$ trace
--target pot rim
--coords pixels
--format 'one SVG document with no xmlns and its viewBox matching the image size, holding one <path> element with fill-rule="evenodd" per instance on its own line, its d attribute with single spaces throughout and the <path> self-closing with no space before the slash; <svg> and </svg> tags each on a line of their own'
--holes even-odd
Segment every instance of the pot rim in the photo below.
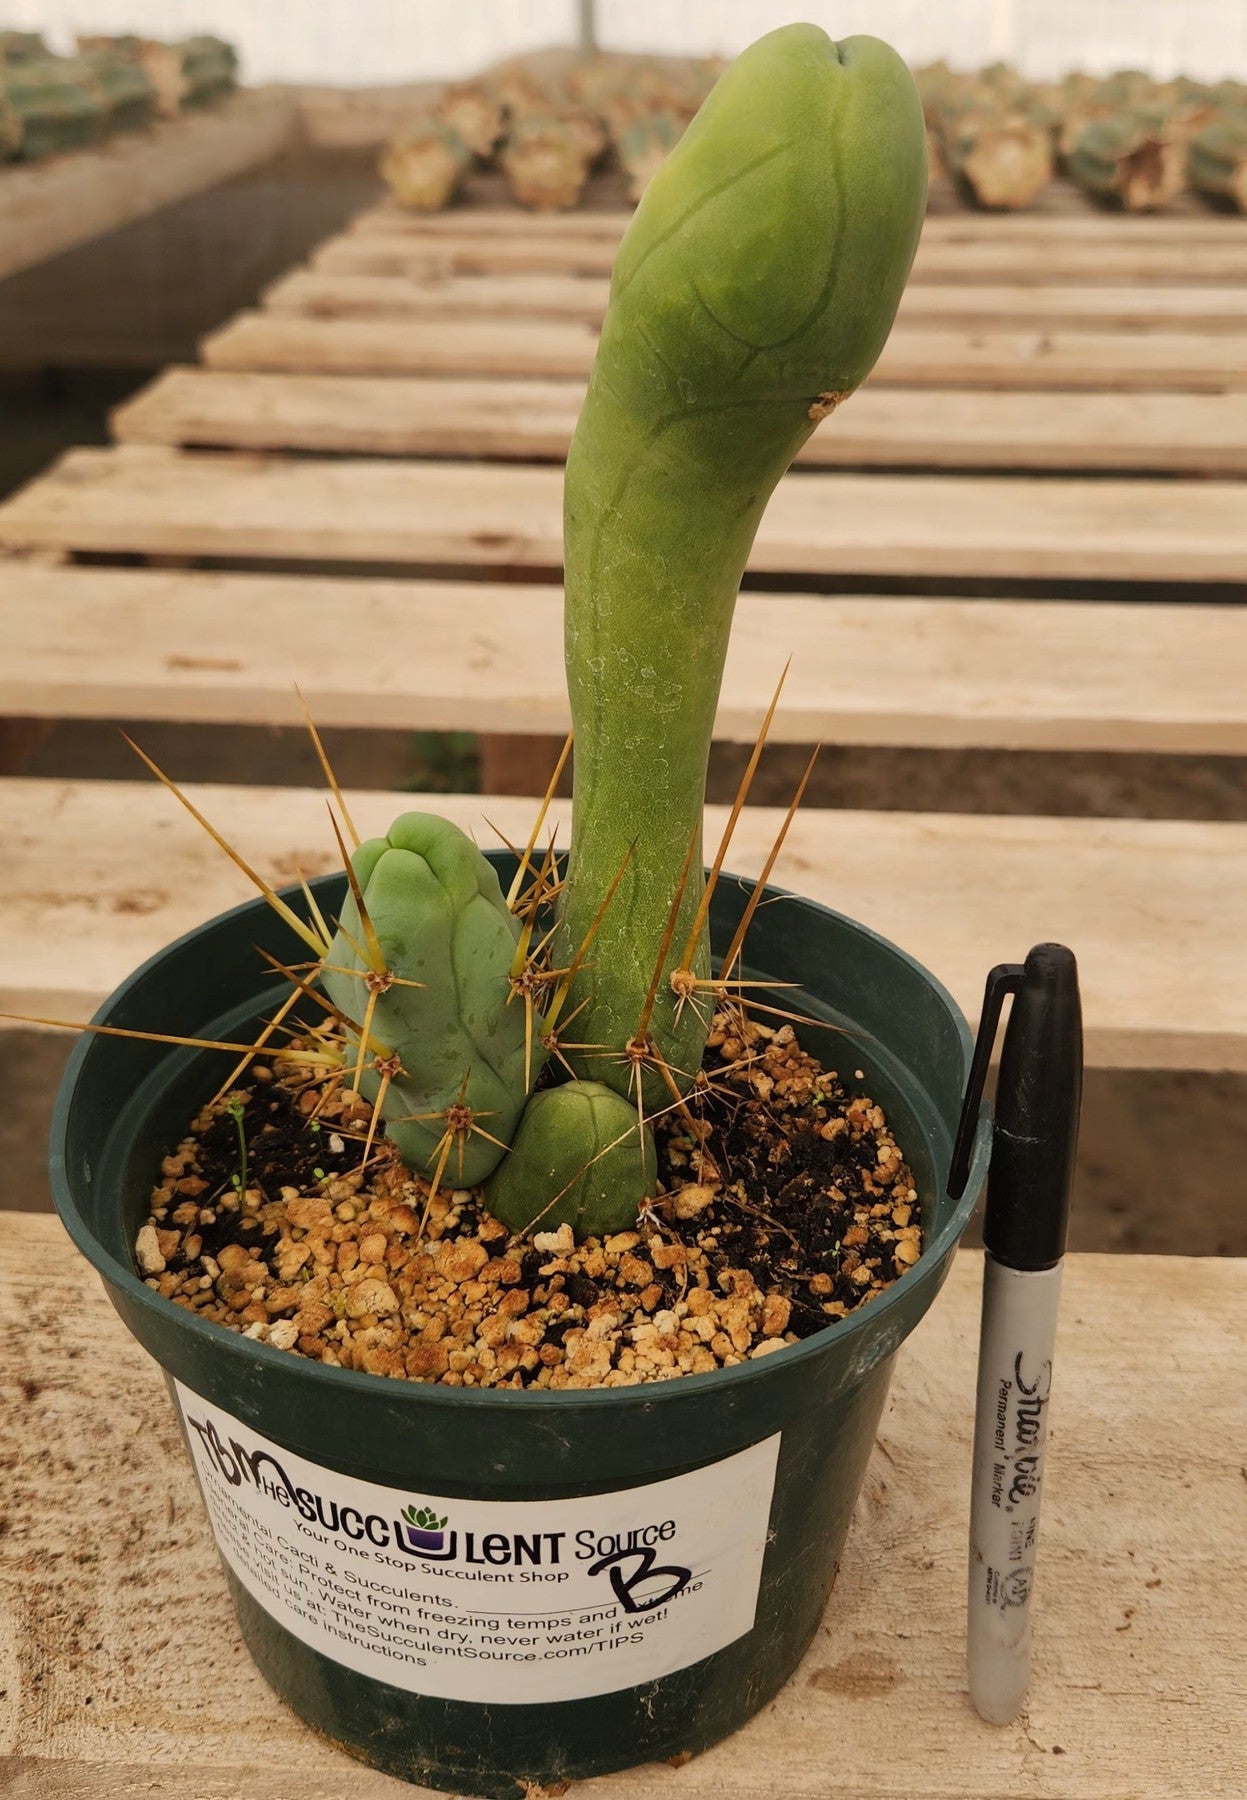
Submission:
<svg viewBox="0 0 1247 1800">
<path fill-rule="evenodd" d="M 402 1405 L 470 1406 L 478 1411 L 495 1408 L 570 1411 L 589 1404 L 664 1403 L 712 1388 L 722 1394 L 730 1382 L 738 1391 L 823 1352 L 833 1339 L 838 1347 L 872 1329 L 918 1281 L 938 1292 L 943 1270 L 970 1218 L 986 1177 L 991 1138 L 991 1113 L 985 1100 L 980 1111 L 969 1178 L 964 1192 L 916 1264 L 878 1297 L 784 1350 L 726 1368 L 643 1384 L 645 1393 L 638 1397 L 637 1386 L 569 1390 L 453 1388 L 437 1382 L 402 1380 L 337 1367 L 299 1356 L 205 1320 L 148 1287 L 134 1269 L 116 1259 L 90 1231 L 74 1199 L 64 1149 L 73 1097 L 83 1063 L 97 1041 L 96 1034 L 84 1030 L 69 1059 L 55 1101 L 49 1144 L 49 1175 L 56 1211 L 74 1244 L 105 1282 L 166 1321 L 172 1318 L 205 1347 L 292 1373 L 292 1366 L 345 1392 Z M 767 898 L 791 899 L 842 924 L 916 968 L 944 1004 L 957 1027 L 968 1071 L 974 1036 L 959 1007 L 943 984 L 913 957 L 879 933 L 801 894 L 767 883 Z M 90 1022 L 101 1023 L 156 967 L 205 933 L 268 904 L 258 896 L 201 922 L 148 957 L 104 1001 Z M 754 880 L 721 872 L 720 880 L 752 889 Z M 311 890 L 345 878 L 332 873 L 310 882 Z M 277 890 L 283 899 L 301 900 L 300 889 Z"/>
</svg>

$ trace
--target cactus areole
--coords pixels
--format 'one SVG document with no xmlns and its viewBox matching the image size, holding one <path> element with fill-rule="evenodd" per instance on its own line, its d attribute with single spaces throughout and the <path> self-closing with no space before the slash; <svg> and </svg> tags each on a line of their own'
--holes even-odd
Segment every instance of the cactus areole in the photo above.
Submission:
<svg viewBox="0 0 1247 1800">
<path fill-rule="evenodd" d="M 574 826 L 561 920 L 564 951 L 582 943 L 623 860 L 633 851 L 571 994 L 579 1041 L 620 1050 L 636 1035 L 689 845 L 700 831 L 708 754 L 736 593 L 764 508 L 775 485 L 814 426 L 866 378 L 887 339 L 916 248 L 925 208 L 926 156 L 922 110 L 910 73 L 891 48 L 867 36 L 834 43 L 817 26 L 790 25 L 761 38 L 728 68 L 647 190 L 622 241 L 589 390 L 568 456 L 565 488 L 566 662 L 575 737 Z M 668 975 L 680 965 L 701 896 L 699 837 L 647 1035 L 684 1086 L 700 1065 L 707 1024 L 691 1004 L 678 1011 Z M 589 1055 L 582 1071 L 627 1093 L 633 1070 L 625 1060 Z M 689 963 L 699 976 L 709 972 L 704 935 Z M 659 1101 L 667 1090 L 650 1072 L 645 1091 Z"/>
</svg>

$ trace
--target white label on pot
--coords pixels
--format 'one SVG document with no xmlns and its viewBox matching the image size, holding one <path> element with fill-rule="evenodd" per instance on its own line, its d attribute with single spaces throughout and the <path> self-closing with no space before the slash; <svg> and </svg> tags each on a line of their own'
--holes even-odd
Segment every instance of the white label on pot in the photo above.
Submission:
<svg viewBox="0 0 1247 1800">
<path fill-rule="evenodd" d="M 349 1668 L 419 1694 L 495 1704 L 566 1700 L 621 1690 L 680 1670 L 737 1640 L 753 1627 L 780 1442 L 778 1434 L 724 1460 L 671 1479 L 579 1499 L 508 1502 L 441 1497 L 421 1485 L 415 1467 L 410 1489 L 359 1481 L 296 1456 L 181 1385 L 175 1384 L 214 1536 L 224 1559 L 259 1605 L 303 1642 Z"/>
</svg>

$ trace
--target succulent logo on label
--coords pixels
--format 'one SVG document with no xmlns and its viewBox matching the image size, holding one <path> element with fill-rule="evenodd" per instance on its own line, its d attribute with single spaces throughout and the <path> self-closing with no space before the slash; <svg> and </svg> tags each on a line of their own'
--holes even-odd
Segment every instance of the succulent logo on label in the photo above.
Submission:
<svg viewBox="0 0 1247 1800">
<path fill-rule="evenodd" d="M 440 1516 L 429 1506 L 408 1506 L 402 1509 L 402 1534 L 411 1548 L 428 1553 L 444 1552 L 445 1547 L 445 1528 L 448 1521 L 448 1515 Z"/>
<path fill-rule="evenodd" d="M 224 1438 L 211 1415 L 199 1420 L 188 1410 L 184 1414 L 188 1428 L 198 1436 L 205 1458 L 230 1488 L 250 1487 L 297 1515 L 309 1537 L 328 1544 L 328 1534 L 340 1534 L 344 1551 L 348 1542 L 398 1550 L 408 1558 L 480 1569 L 515 1571 L 507 1579 L 560 1584 L 570 1580 L 567 1564 L 581 1564 L 589 1577 L 605 1576 L 625 1613 L 636 1614 L 662 1608 L 685 1592 L 694 1578 L 692 1565 L 686 1561 L 659 1563 L 660 1553 L 676 1553 L 677 1522 L 674 1515 L 604 1532 L 591 1528 L 521 1531 L 448 1530 L 449 1518 L 426 1503 L 404 1505 L 397 1517 L 347 1504 L 293 1480 L 283 1462 L 268 1449 L 248 1446 L 238 1437 Z"/>
</svg>

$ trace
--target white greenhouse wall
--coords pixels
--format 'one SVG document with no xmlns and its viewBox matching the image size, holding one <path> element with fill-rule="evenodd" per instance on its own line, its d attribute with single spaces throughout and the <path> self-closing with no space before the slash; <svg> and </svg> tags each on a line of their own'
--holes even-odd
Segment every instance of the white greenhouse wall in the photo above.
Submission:
<svg viewBox="0 0 1247 1800">
<path fill-rule="evenodd" d="M 813 19 L 838 38 L 865 31 L 886 38 L 914 63 L 941 57 L 964 67 L 1006 57 L 1036 79 L 1055 76 L 1074 66 L 1101 73 L 1121 66 L 1142 67 L 1162 77 L 1181 72 L 1204 79 L 1247 78 L 1247 0 L 796 0 L 597 0 L 598 36 L 607 48 L 732 53 L 764 31 L 795 18 Z M 73 29 L 140 32 L 172 38 L 203 30 L 217 32 L 242 48 L 246 80 L 363 85 L 469 73 L 520 50 L 574 40 L 578 11 L 576 0 L 0 0 L 0 25 L 45 30 L 57 47 L 68 48 Z"/>
</svg>

